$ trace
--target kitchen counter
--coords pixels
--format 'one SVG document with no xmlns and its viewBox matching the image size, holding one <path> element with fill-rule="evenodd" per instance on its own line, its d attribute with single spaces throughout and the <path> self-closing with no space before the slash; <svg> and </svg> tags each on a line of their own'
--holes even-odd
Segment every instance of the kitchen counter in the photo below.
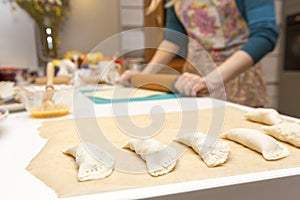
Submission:
<svg viewBox="0 0 300 200">
<path fill-rule="evenodd" d="M 300 194 L 299 188 L 300 182 L 300 168 L 286 169 L 234 176 L 210 179 L 166 185 L 126 190 L 73 197 L 67 199 L 83 199 L 87 200 L 100 199 L 140 199 L 144 198 L 163 199 L 235 199 L 270 199 L 274 200 L 289 199 L 296 199 Z M 32 118 L 25 112 L 13 113 L 9 115 L 7 119 L 0 124 L 0 156 L 1 160 L 0 181 L 1 190 L 0 195 L 0 199 L 57 199 L 57 195 L 49 188 L 38 179 L 33 176 L 25 169 L 33 157 L 42 149 L 46 142 L 46 140 L 40 137 L 37 128 L 41 126 L 42 122 L 46 120 L 54 120 L 90 117 L 88 113 L 83 110 L 74 112 L 64 117 L 48 119 L 36 119 Z M 228 105 L 242 109 L 246 111 L 252 108 L 208 98 L 183 98 L 182 103 L 189 106 L 182 107 L 177 99 L 170 99 L 157 101 L 129 102 L 128 111 L 130 115 L 148 114 L 152 108 L 159 106 L 166 112 L 171 112 L 196 109 L 189 101 L 197 102 L 197 109 L 203 109 L 221 106 Z M 104 105 L 93 105 L 95 117 L 112 116 L 112 108 L 109 103 Z M 75 99 L 83 104 L 91 104 L 92 102 L 82 95 L 78 94 Z M 122 115 L 126 113 L 121 112 L 117 114 Z"/>
</svg>

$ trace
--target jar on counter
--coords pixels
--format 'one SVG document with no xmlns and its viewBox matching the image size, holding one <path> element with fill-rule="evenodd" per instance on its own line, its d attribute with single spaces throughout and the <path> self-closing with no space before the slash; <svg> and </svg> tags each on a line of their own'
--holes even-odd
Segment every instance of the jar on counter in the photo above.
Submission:
<svg viewBox="0 0 300 200">
<path fill-rule="evenodd" d="M 15 81 L 16 71 L 17 70 L 13 67 L 1 67 L 0 70 L 0 81 Z"/>
</svg>

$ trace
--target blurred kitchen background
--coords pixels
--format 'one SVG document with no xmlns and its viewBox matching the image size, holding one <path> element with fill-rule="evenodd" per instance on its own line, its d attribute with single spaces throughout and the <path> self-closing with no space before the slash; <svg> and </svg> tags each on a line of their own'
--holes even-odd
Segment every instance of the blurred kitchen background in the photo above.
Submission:
<svg viewBox="0 0 300 200">
<path fill-rule="evenodd" d="M 161 38 L 162 34 L 148 36 L 142 29 L 135 29 L 154 26 L 163 28 L 164 22 L 163 9 L 162 5 L 155 13 L 148 17 L 144 17 L 144 7 L 150 4 L 148 0 L 71 0 L 71 11 L 60 31 L 60 37 L 61 43 L 58 49 L 58 57 L 62 57 L 67 51 L 74 50 L 88 53 L 94 49 L 101 42 L 122 31 L 131 30 L 113 42 L 105 55 L 112 56 L 116 54 L 118 49 L 122 52 L 127 51 L 131 52 L 125 56 L 139 60 L 149 61 L 154 51 L 141 49 L 150 42 L 158 43 Z M 297 117 L 300 117 L 300 78 L 300 0 L 275 0 L 276 6 L 277 22 L 281 30 L 281 35 L 277 45 L 276 49 L 262 60 L 263 67 L 266 77 L 269 100 L 268 106 L 279 110 L 281 113 Z M 19 8 L 12 10 L 11 5 L 7 0 L 0 0 L 0 67 L 6 67 L 10 66 L 18 68 L 25 68 L 31 71 L 37 71 L 37 73 L 43 73 L 43 66 L 39 67 L 38 52 L 34 22 L 25 11 Z M 183 61 L 177 60 L 169 65 L 180 70 Z"/>
</svg>

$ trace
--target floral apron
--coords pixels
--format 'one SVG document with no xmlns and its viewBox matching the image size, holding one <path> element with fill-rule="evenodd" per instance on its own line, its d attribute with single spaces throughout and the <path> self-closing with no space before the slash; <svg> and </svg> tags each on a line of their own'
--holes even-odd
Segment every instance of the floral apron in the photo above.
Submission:
<svg viewBox="0 0 300 200">
<path fill-rule="evenodd" d="M 182 0 L 176 2 L 175 7 L 176 14 L 184 26 L 189 37 L 188 53 L 186 65 L 184 66 L 183 71 L 186 71 L 199 74 L 203 76 L 219 65 L 235 52 L 241 48 L 241 46 L 247 42 L 249 34 L 249 30 L 246 22 L 240 13 L 235 1 L 236 0 Z M 264 106 L 266 102 L 266 91 L 265 82 L 263 78 L 261 66 L 257 64 L 231 81 L 225 84 L 226 98 L 229 101 L 254 107 Z M 212 60 L 215 62 L 214 66 L 212 66 Z M 202 45 L 201 47 L 198 43 Z"/>
</svg>

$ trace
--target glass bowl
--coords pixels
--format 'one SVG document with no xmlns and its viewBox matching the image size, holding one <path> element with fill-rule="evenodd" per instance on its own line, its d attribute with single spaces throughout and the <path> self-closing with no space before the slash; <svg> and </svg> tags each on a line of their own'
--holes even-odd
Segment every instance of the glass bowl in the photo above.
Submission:
<svg viewBox="0 0 300 200">
<path fill-rule="evenodd" d="M 0 123 L 4 121 L 8 116 L 9 112 L 8 109 L 4 108 L 0 108 Z"/>
<path fill-rule="evenodd" d="M 26 109 L 32 117 L 37 118 L 43 118 L 56 117 L 63 116 L 69 114 L 72 107 L 73 97 L 73 87 L 66 87 L 62 88 L 54 87 L 54 90 L 49 92 L 45 90 L 45 85 L 40 87 L 25 87 L 21 88 L 18 94 L 22 103 L 23 103 Z"/>
</svg>

